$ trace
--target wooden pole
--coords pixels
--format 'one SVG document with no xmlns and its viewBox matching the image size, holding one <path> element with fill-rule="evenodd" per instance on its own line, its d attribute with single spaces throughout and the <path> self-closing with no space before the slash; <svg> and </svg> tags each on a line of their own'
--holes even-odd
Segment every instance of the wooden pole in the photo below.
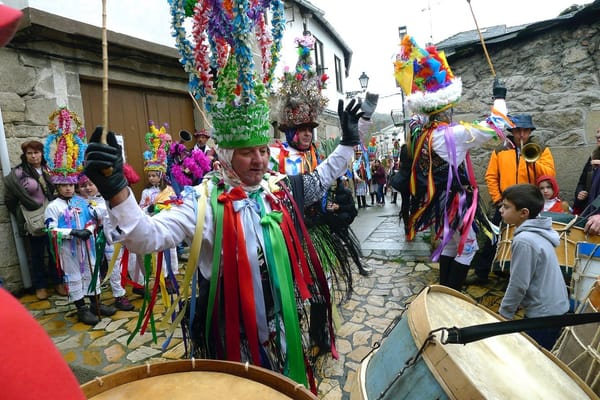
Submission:
<svg viewBox="0 0 600 400">
<path fill-rule="evenodd" d="M 467 0 L 468 3 L 476 26 L 477 31 L 479 35 L 480 41 L 482 45 L 484 52 L 485 55 L 493 76 L 496 77 L 496 73 L 493 65 L 487 50 L 484 39 L 480 30 L 474 13 L 471 5 L 471 1 Z"/>
<path fill-rule="evenodd" d="M 107 17 L 106 6 L 106 0 L 102 0 L 102 52 L 103 72 L 102 99 L 103 111 L 102 109 L 103 115 L 102 122 L 103 126 L 103 130 L 100 143 L 107 144 L 108 111 L 108 63 L 107 40 L 107 32 L 106 21 Z"/>
<path fill-rule="evenodd" d="M 205 123 L 207 128 L 212 128 L 212 125 L 206 116 L 203 109 L 196 99 L 192 93 L 188 91 L 189 94 L 197 110 L 198 110 L 202 117 Z"/>
</svg>

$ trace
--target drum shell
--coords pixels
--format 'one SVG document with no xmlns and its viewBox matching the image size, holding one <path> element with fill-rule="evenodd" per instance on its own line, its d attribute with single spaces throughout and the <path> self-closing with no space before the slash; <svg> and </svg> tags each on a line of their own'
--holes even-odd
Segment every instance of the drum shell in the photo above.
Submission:
<svg viewBox="0 0 600 400">
<path fill-rule="evenodd" d="M 179 360 L 162 362 L 128 368 L 97 378 L 82 385 L 81 388 L 88 399 L 102 400 L 106 399 L 117 400 L 147 400 L 149 396 L 174 400 L 194 398 L 209 398 L 213 400 L 228 400 L 234 398 L 248 400 L 258 399 L 263 400 L 295 399 L 302 400 L 317 400 L 315 396 L 303 386 L 280 374 L 258 367 L 235 362 L 212 360 Z M 219 385 L 223 381 L 227 385 Z M 195 374 L 191 378 L 188 374 Z"/>
<path fill-rule="evenodd" d="M 597 240 L 600 244 L 600 237 L 588 237 L 582 227 L 572 226 L 567 228 L 568 224 L 556 221 L 552 221 L 552 228 L 559 234 L 559 245 L 555 250 L 559 264 L 563 270 L 563 272 L 567 277 L 571 275 L 577 261 L 577 244 L 583 242 L 588 242 Z M 514 225 L 503 225 L 501 231 L 494 260 L 494 269 L 505 271 L 510 270 L 511 248 L 512 240 L 514 233 Z"/>
<path fill-rule="evenodd" d="M 441 398 L 464 399 L 496 399 L 519 398 L 537 399 L 556 398 L 597 398 L 588 386 L 553 355 L 541 348 L 525 334 L 500 335 L 465 345 L 450 344 L 442 345 L 440 341 L 440 332 L 436 333 L 432 344 L 427 345 L 413 368 L 406 369 L 397 381 L 393 380 L 408 360 L 415 355 L 432 330 L 442 327 L 469 326 L 500 321 L 502 317 L 475 303 L 472 299 L 446 287 L 432 286 L 425 290 L 411 303 L 405 316 L 406 322 L 395 326 L 389 336 L 385 338 L 380 347 L 361 363 L 351 399 L 378 399 L 383 391 L 390 387 L 383 399 L 432 399 Z M 414 347 L 406 343 L 407 325 L 410 331 L 410 337 L 414 342 Z M 422 372 L 424 364 L 430 372 Z M 377 364 L 387 359 L 387 365 Z M 395 342 L 400 335 L 402 343 Z"/>
<path fill-rule="evenodd" d="M 584 243 L 577 243 L 577 260 L 574 272 L 572 276 L 571 284 L 572 292 L 572 297 L 576 302 L 577 304 L 584 302 L 588 296 L 597 279 L 600 275 L 600 244 L 596 244 L 584 242 Z"/>
<path fill-rule="evenodd" d="M 600 394 L 600 324 L 596 323 L 566 327 L 559 338 L 552 351 L 555 356 L 568 365 L 570 369 L 589 385 L 592 390 L 598 395 Z M 580 305 L 577 312 L 582 313 L 598 312 L 600 309 L 600 285 L 597 283 L 589 289 L 587 298 Z"/>
</svg>

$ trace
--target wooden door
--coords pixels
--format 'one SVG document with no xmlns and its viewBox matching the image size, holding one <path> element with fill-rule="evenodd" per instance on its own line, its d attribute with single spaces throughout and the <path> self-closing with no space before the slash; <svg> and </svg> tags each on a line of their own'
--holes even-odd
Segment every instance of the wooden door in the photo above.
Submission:
<svg viewBox="0 0 600 400">
<path fill-rule="evenodd" d="M 183 129 L 193 133 L 195 128 L 192 102 L 187 94 L 176 93 L 123 85 L 109 84 L 109 112 L 108 121 L 109 129 L 118 135 L 122 135 L 126 160 L 138 173 L 141 178 L 140 182 L 132 187 L 138 199 L 144 187 L 148 183 L 143 170 L 143 153 L 146 149 L 145 138 L 151 119 L 158 128 L 164 123 L 168 124 L 167 132 L 171 135 L 174 141 L 179 141 L 179 131 Z M 102 86 L 100 81 L 82 80 L 80 84 L 84 111 L 84 124 L 89 138 L 95 127 L 102 124 Z"/>
</svg>

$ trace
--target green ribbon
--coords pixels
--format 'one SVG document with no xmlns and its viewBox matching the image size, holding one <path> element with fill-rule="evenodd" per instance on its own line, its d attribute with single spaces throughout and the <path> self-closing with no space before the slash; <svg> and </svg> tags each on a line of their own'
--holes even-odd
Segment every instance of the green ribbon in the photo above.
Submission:
<svg viewBox="0 0 600 400">
<path fill-rule="evenodd" d="M 269 265 L 273 266 L 270 271 L 278 295 L 282 309 L 287 349 L 286 366 L 286 375 L 293 380 L 308 387 L 308 383 L 306 374 L 298 315 L 288 250 L 280 226 L 283 216 L 280 211 L 273 211 L 261 217 L 261 224 L 263 228 L 267 250 L 265 254 Z"/>
<path fill-rule="evenodd" d="M 214 306 L 218 284 L 220 265 L 221 260 L 223 223 L 224 208 L 224 204 L 218 202 L 218 196 L 225 190 L 215 185 L 210 195 L 211 206 L 213 210 L 214 220 L 216 222 L 213 247 L 213 260 L 207 310 L 205 329 L 205 336 L 208 346 L 210 347 L 209 339 L 213 316 Z"/>
<path fill-rule="evenodd" d="M 88 288 L 88 293 L 95 293 L 99 276 L 104 253 L 106 244 L 106 238 L 103 229 L 100 229 L 96 238 L 95 245 L 96 252 L 96 256 L 95 263 L 90 284 Z M 111 269 L 107 274 L 108 279 L 112 271 Z"/>
</svg>

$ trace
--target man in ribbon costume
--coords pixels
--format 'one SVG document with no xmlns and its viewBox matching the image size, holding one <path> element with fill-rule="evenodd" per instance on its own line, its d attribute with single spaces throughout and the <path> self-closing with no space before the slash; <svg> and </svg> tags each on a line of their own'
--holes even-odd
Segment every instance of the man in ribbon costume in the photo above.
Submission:
<svg viewBox="0 0 600 400">
<path fill-rule="evenodd" d="M 210 70 L 199 65 L 198 93 L 202 95 L 212 120 L 221 169 L 208 174 L 200 185 L 184 188 L 180 204 L 151 217 L 137 207 L 133 195 L 121 173 L 121 152 L 113 134 L 108 133 L 107 144 L 100 143 L 101 129 L 93 133 L 86 155 L 87 162 L 85 171 L 111 205 L 109 212 L 127 247 L 134 252 L 143 254 L 172 247 L 184 240 L 191 242 L 188 266 L 183 282 L 181 298 L 199 299 L 183 304 L 191 309 L 179 314 L 181 318 L 190 315 L 184 322 L 191 331 L 194 347 L 189 351 L 190 356 L 249 362 L 282 373 L 316 392 L 310 346 L 313 333 L 317 330 L 328 332 L 332 356 L 337 357 L 332 321 L 331 299 L 325 274 L 304 226 L 296 199 L 310 204 L 320 200 L 332 181 L 339 176 L 336 165 L 347 163 L 353 153 L 353 146 L 359 143 L 358 124 L 360 114 L 354 104 L 341 111 L 343 132 L 339 148 L 310 173 L 290 177 L 268 170 L 270 151 L 268 88 L 270 81 L 267 67 L 258 78 L 248 41 L 251 32 L 264 24 L 264 9 L 247 13 L 242 4 L 226 9 L 207 1 L 200 1 L 196 8 L 196 21 L 219 24 L 219 29 L 207 29 L 212 42 L 227 47 L 227 51 L 213 52 L 219 67 L 216 91 L 211 79 L 203 80 Z M 324 326 L 314 326 L 309 318 L 311 304 L 326 304 L 327 316 Z M 258 8 L 268 5 L 274 10 L 273 27 L 276 38 L 282 26 L 283 3 L 261 2 Z M 264 55 L 278 53 L 276 45 Z M 230 28 L 235 34 L 219 36 Z M 106 167 L 112 167 L 112 174 L 105 176 Z M 207 19 L 208 8 L 214 17 Z M 181 10 L 172 9 L 176 17 Z M 208 27 L 197 27 L 202 33 Z M 303 233 L 301 240 L 297 228 Z"/>
<path fill-rule="evenodd" d="M 315 41 L 312 35 L 308 34 L 294 40 L 298 50 L 298 58 L 294 71 L 286 67 L 282 76 L 279 80 L 281 85 L 277 93 L 280 106 L 278 129 L 284 133 L 286 138 L 286 142 L 276 142 L 271 148 L 272 163 L 271 168 L 289 176 L 314 172 L 321 158 L 314 141 L 314 129 L 319 125 L 317 119 L 329 101 L 322 93 L 328 78 L 326 74 L 318 74 L 315 70 L 311 54 Z M 349 236 L 340 235 L 326 223 L 326 195 L 321 201 L 302 208 L 311 238 L 318 244 L 317 249 L 326 272 L 335 274 L 336 289 L 346 286 L 346 296 L 351 290 L 352 286 L 351 259 L 353 254 L 360 254 L 360 247 L 356 241 L 348 240 Z M 359 132 L 365 132 L 371 124 L 370 117 L 376 106 L 377 95 L 369 95 L 370 102 L 355 101 L 356 107 L 364 110 L 359 121 Z M 341 161 L 335 167 L 338 177 L 343 175 L 349 163 L 346 158 L 331 158 Z M 358 261 L 357 266 L 361 274 L 368 275 L 368 268 Z M 335 181 L 324 181 L 324 185 L 330 186 Z M 338 147 L 331 153 L 342 151 Z M 364 111 L 370 105 L 370 112 Z"/>
<path fill-rule="evenodd" d="M 395 61 L 395 76 L 406 96 L 405 105 L 411 114 L 410 134 L 407 138 L 410 152 L 413 156 L 410 184 L 411 195 L 415 197 L 415 205 L 409 220 L 407 236 L 408 240 L 414 239 L 416 232 L 433 226 L 437 238 L 442 241 L 431 257 L 440 263 L 440 283 L 458 290 L 462 288 L 471 262 L 478 248 L 476 237 L 477 221 L 484 222 L 485 217 L 478 206 L 478 188 L 468 151 L 492 139 L 503 138 L 502 128 L 510 123 L 507 117 L 504 96 L 496 96 L 490 117 L 479 123 L 452 123 L 452 107 L 460 100 L 462 85 L 460 78 L 453 75 L 443 53 L 430 46 L 423 50 L 412 37 L 407 35 L 402 39 L 400 52 Z"/>
</svg>

